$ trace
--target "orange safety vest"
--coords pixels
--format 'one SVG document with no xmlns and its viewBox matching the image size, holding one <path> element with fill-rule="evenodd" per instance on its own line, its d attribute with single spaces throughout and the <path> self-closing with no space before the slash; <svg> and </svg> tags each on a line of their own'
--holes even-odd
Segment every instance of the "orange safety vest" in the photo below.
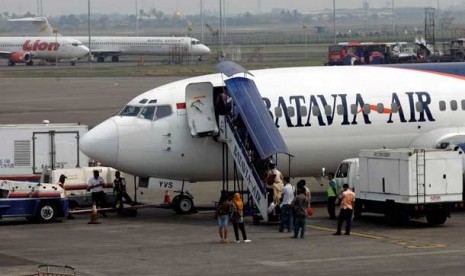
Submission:
<svg viewBox="0 0 465 276">
<path fill-rule="evenodd" d="M 343 197 L 341 201 L 340 208 L 343 209 L 353 209 L 353 207 L 355 199 L 355 193 L 348 189 L 342 193 Z"/>
</svg>

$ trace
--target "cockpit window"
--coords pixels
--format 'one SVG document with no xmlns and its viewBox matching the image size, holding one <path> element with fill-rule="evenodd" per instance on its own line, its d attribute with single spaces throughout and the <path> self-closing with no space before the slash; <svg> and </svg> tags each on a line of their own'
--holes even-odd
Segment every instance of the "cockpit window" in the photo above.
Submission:
<svg viewBox="0 0 465 276">
<path fill-rule="evenodd" d="M 131 106 L 127 105 L 129 106 L 125 106 L 121 112 L 120 111 L 119 116 L 137 116 L 139 113 L 141 109 L 141 107 L 137 106 Z"/>
<path fill-rule="evenodd" d="M 194 45 L 200 44 L 201 43 L 197 40 L 191 40 L 191 44 Z"/>
<path fill-rule="evenodd" d="M 147 106 L 143 108 L 139 116 L 139 117 L 144 118 L 150 120 L 152 120 L 155 112 L 156 107 L 154 106 Z"/>
<path fill-rule="evenodd" d="M 155 120 L 170 116 L 172 113 L 171 106 L 167 105 L 165 106 L 158 106 L 156 112 L 154 119 Z"/>
</svg>

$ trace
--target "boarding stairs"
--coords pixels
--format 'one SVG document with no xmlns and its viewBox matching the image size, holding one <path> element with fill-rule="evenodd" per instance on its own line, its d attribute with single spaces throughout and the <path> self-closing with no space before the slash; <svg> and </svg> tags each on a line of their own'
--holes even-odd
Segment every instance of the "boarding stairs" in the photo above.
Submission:
<svg viewBox="0 0 465 276">
<path fill-rule="evenodd" d="M 229 62 L 221 62 L 217 69 L 231 78 L 225 80 L 225 84 L 234 104 L 234 111 L 236 119 L 240 117 L 247 132 L 248 142 L 252 144 L 261 161 L 270 160 L 279 153 L 290 154 L 286 145 L 282 137 L 274 123 L 253 80 L 243 77 L 231 77 L 241 72 L 249 73 L 244 69 L 235 63 Z M 244 180 L 256 206 L 262 217 L 263 221 L 268 222 L 268 203 L 264 180 L 260 176 L 248 155 L 245 143 L 239 132 L 245 130 L 236 128 L 229 114 L 219 118 L 219 140 L 226 144 Z"/>
</svg>

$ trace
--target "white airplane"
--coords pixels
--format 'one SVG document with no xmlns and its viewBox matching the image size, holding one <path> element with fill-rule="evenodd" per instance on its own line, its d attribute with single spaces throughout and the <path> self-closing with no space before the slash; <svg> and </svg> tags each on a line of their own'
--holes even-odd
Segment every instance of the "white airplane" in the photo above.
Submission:
<svg viewBox="0 0 465 276">
<path fill-rule="evenodd" d="M 37 59 L 55 62 L 56 61 L 70 60 L 72 65 L 75 65 L 75 61 L 88 55 L 89 53 L 89 49 L 79 41 L 68 37 L 0 37 L 0 58 L 4 58 L 8 59 L 8 65 L 13 66 L 17 63 L 24 63 L 27 65 L 33 65 L 33 60 Z"/>
<path fill-rule="evenodd" d="M 71 36 L 71 38 L 76 39 L 80 41 L 91 49 L 91 54 L 96 57 L 98 62 L 104 62 L 106 57 L 111 56 L 113 62 L 119 61 L 119 56 L 124 55 L 135 55 L 140 56 L 144 55 L 171 56 L 180 58 L 185 57 L 195 57 L 200 60 L 205 56 L 210 54 L 211 50 L 197 39 L 189 37 L 145 37 L 123 36 L 91 36 L 91 42 L 89 47 L 89 36 Z M 11 22 L 31 22 L 39 28 L 39 32 L 45 35 L 55 35 L 56 30 L 49 23 L 46 17 L 27 17 L 29 18 L 10 19 Z"/>
<path fill-rule="evenodd" d="M 132 99 L 119 114 L 108 119 L 91 130 L 81 139 L 80 148 L 88 156 L 105 164 L 144 178 L 152 177 L 188 181 L 203 181 L 218 180 L 222 178 L 222 139 L 214 139 L 206 134 L 214 134 L 223 127 L 215 121 L 215 99 L 225 86 L 239 95 L 232 98 L 241 110 L 245 105 L 245 113 L 253 109 L 243 98 L 249 90 L 244 83 L 254 83 L 261 95 L 262 110 L 251 118 L 244 118 L 250 134 L 261 131 L 252 126 L 262 120 L 272 119 L 293 157 L 289 163 L 289 159 L 278 156 L 277 163 L 284 174 L 294 177 L 316 176 L 321 174 L 321 169 L 333 170 L 342 159 L 358 156 L 360 149 L 417 147 L 421 148 L 444 147 L 452 143 L 459 144 L 465 142 L 465 63 L 435 64 L 437 63 L 388 66 L 373 66 L 307 67 L 270 69 L 251 71 L 252 75 L 243 78 L 241 73 L 228 77 L 223 74 L 215 74 L 186 79 L 152 89 Z M 242 170 L 243 157 L 238 166 Z M 236 161 L 236 154 L 241 151 L 232 151 Z"/>
</svg>

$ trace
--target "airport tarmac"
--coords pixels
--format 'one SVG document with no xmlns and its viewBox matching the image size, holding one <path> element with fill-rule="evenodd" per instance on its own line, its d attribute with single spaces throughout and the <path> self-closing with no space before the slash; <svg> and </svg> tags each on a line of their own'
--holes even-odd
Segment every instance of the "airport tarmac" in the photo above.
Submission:
<svg viewBox="0 0 465 276">
<path fill-rule="evenodd" d="M 279 233 L 276 225 L 252 225 L 248 217 L 246 221 L 246 232 L 252 243 L 220 243 L 216 223 L 210 210 L 191 215 L 179 216 L 166 209 L 140 209 L 137 217 L 117 217 L 114 213 L 99 219 L 100 224 L 89 225 L 89 215 L 79 215 L 73 220 L 47 224 L 31 224 L 21 220 L 12 222 L 0 221 L 0 275 L 33 275 L 40 264 L 67 265 L 74 267 L 78 275 L 267 275 L 420 275 L 462 275 L 465 268 L 465 238 L 463 231 L 465 224 L 465 213 L 456 214 L 441 227 L 428 227 L 423 220 L 411 222 L 408 226 L 396 228 L 385 226 L 383 217 L 373 215 L 354 222 L 352 236 L 332 236 L 337 222 L 327 219 L 325 207 L 316 207 L 315 215 L 308 221 L 306 239 L 290 239 L 291 233 Z M 229 225 L 229 240 L 233 240 L 233 230 Z"/>
</svg>

